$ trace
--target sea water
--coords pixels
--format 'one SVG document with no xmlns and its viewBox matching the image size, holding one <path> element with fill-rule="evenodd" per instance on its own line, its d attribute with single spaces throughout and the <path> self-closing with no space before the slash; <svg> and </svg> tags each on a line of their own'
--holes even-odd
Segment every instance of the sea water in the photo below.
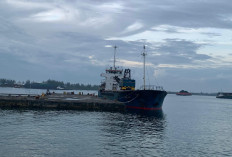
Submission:
<svg viewBox="0 0 232 157">
<path fill-rule="evenodd" d="M 210 156 L 232 156 L 232 100 L 226 99 L 220 99 L 210 96 L 178 96 L 170 94 L 165 99 L 163 106 L 163 114 L 159 116 L 150 116 L 126 113 L 127 114 L 106 112 L 69 111 L 47 110 L 0 110 L 0 157 L 18 157 L 33 156 L 38 157 L 49 156 L 62 157 L 66 156 L 71 157 L 77 156 L 84 157 L 96 156 L 115 157 L 124 156 L 128 157 L 163 156 L 167 157 L 174 156 Z"/>
</svg>

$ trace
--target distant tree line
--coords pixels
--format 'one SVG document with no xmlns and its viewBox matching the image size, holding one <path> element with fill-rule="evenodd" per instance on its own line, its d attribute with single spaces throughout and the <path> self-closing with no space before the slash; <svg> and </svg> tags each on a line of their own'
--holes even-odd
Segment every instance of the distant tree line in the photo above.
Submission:
<svg viewBox="0 0 232 157">
<path fill-rule="evenodd" d="M 0 86 L 13 87 L 15 87 L 13 86 L 17 83 L 16 82 L 15 80 L 4 79 L 0 79 Z"/>
<path fill-rule="evenodd" d="M 61 81 L 51 80 L 50 79 L 41 83 L 36 82 L 28 80 L 25 82 L 17 82 L 14 80 L 4 79 L 0 79 L 0 86 L 3 87 L 10 87 L 23 88 L 40 89 L 56 89 L 73 90 L 97 90 L 98 88 L 98 86 L 96 85 L 92 85 L 88 84 L 86 85 L 77 83 L 73 84 L 72 84 L 69 82 L 65 83 Z"/>
</svg>

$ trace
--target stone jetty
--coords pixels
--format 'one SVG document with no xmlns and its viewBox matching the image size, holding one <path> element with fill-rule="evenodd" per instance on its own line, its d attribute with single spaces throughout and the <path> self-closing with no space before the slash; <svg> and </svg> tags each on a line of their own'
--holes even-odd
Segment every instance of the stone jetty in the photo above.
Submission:
<svg viewBox="0 0 232 157">
<path fill-rule="evenodd" d="M 111 111 L 122 112 L 126 110 L 125 104 L 120 102 L 106 99 L 103 99 L 93 95 L 72 94 L 58 94 L 52 93 L 54 94 L 47 95 L 43 94 L 41 95 L 37 95 L 15 94 L 0 94 L 0 108 L 3 109 L 47 109 L 68 110 L 78 110 L 97 111 Z"/>
</svg>

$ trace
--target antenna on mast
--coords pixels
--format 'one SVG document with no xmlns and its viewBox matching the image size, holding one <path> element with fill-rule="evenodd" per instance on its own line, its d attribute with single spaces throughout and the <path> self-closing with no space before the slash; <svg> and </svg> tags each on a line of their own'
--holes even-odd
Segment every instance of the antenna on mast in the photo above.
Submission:
<svg viewBox="0 0 232 157">
<path fill-rule="evenodd" d="M 116 57 L 115 59 L 117 46 L 115 44 L 114 49 L 114 66 L 113 66 L 115 70 L 116 68 L 115 67 Z"/>
<path fill-rule="evenodd" d="M 144 58 L 143 68 L 144 74 L 143 78 L 144 82 L 144 91 L 146 89 L 145 86 L 145 58 L 147 54 L 146 55 L 145 48 L 146 48 L 144 44 L 143 49 L 144 49 L 142 54 L 141 54 Z"/>
</svg>

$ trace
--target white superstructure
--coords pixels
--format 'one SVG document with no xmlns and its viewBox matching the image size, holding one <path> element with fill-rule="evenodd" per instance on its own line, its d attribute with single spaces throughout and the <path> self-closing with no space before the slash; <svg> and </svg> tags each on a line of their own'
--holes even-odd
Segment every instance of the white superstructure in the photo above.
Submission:
<svg viewBox="0 0 232 157">
<path fill-rule="evenodd" d="M 134 90 L 135 88 L 135 80 L 131 79 L 131 75 L 130 71 L 131 71 L 130 69 L 126 69 L 124 70 L 121 68 L 115 66 L 116 60 L 115 56 L 116 54 L 116 50 L 117 46 L 114 46 L 114 62 L 113 67 L 111 67 L 105 70 L 105 73 L 102 73 L 101 76 L 106 78 L 103 80 L 102 80 L 100 88 L 100 91 L 111 91 L 128 90 Z"/>
<path fill-rule="evenodd" d="M 102 73 L 101 76 L 106 78 L 102 81 L 101 88 L 105 90 L 120 90 L 119 83 L 119 82 L 123 77 L 124 79 L 124 76 L 123 69 L 118 67 L 111 67 L 108 69 L 106 69 L 105 73 Z"/>
</svg>

